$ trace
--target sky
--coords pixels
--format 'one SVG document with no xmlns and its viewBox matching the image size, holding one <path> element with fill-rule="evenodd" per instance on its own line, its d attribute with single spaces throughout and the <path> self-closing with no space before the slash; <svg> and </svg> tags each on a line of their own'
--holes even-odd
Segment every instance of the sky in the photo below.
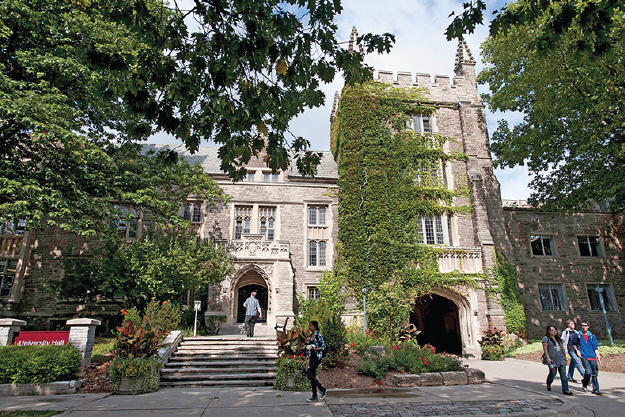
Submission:
<svg viewBox="0 0 625 417">
<path fill-rule="evenodd" d="M 337 38 L 341 41 L 348 41 L 353 25 L 360 34 L 371 32 L 379 34 L 389 32 L 395 35 L 397 41 L 389 54 L 372 54 L 365 57 L 365 62 L 378 70 L 401 71 L 448 75 L 452 76 L 458 40 L 447 42 L 444 31 L 453 18 L 448 17 L 452 10 L 459 14 L 463 9 L 460 1 L 444 0 L 342 0 L 343 11 L 335 20 L 338 27 Z M 326 85 L 322 88 L 326 95 L 326 103 L 324 107 L 308 110 L 292 122 L 291 129 L 297 135 L 303 136 L 310 141 L 312 150 L 330 150 L 330 116 L 334 94 L 342 89 L 343 81 L 339 75 L 333 83 Z M 526 167 L 517 167 L 512 169 L 494 170 L 501 185 L 502 199 L 527 199 L 530 193 L 528 186 L 530 179 Z M 475 34 L 465 36 L 467 44 L 477 62 L 476 67 L 477 74 L 483 68 L 480 55 L 480 45 L 485 39 L 488 33 L 488 24 L 477 27 Z M 517 114 L 494 114 L 487 109 L 487 123 L 491 137 L 497 125 L 497 120 L 504 118 L 513 126 L 522 117 Z M 504 2 L 500 0 L 487 1 L 488 9 L 485 14 L 486 19 L 490 18 L 492 11 L 503 6 Z M 153 143 L 172 143 L 173 139 L 158 134 L 149 141 Z M 487 87 L 479 86 L 480 92 L 487 92 Z"/>
</svg>

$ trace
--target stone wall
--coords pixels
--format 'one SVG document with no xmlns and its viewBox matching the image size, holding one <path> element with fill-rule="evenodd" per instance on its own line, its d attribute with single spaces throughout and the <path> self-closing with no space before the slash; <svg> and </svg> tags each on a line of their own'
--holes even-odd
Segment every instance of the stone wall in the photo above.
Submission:
<svg viewBox="0 0 625 417">
<path fill-rule="evenodd" d="M 608 284 L 612 286 L 616 304 L 616 311 L 608 312 L 608 316 L 614 337 L 623 338 L 625 334 L 625 324 L 621 309 L 625 304 L 625 278 L 623 272 L 625 261 L 622 245 L 609 231 L 613 219 L 609 214 L 588 212 L 568 215 L 558 215 L 551 213 L 538 213 L 531 209 L 517 208 L 504 208 L 507 232 L 511 242 L 510 248 L 507 252 L 509 259 L 517 268 L 520 289 L 528 320 L 527 326 L 529 337 L 536 338 L 544 336 L 546 326 L 553 325 L 560 330 L 566 326 L 566 320 L 571 319 L 575 320 L 578 326 L 581 321 L 588 321 L 591 327 L 591 332 L 595 333 L 601 338 L 607 338 L 606 326 L 602 311 L 591 310 L 586 284 Z M 538 290 L 538 284 L 550 284 L 563 285 L 566 308 L 562 311 L 542 311 Z M 598 257 L 580 257 L 577 236 L 600 236 L 604 253 Z M 555 243 L 555 256 L 536 256 L 531 253 L 530 240 L 531 235 L 553 236 Z"/>
</svg>

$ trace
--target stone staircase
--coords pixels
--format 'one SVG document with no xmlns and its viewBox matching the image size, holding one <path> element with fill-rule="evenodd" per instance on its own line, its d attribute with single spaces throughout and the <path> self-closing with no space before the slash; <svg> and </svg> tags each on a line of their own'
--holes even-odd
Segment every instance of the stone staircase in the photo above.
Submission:
<svg viewBox="0 0 625 417">
<path fill-rule="evenodd" d="M 221 386 L 273 386 L 276 373 L 277 346 L 275 337 L 259 337 L 249 338 L 238 335 L 230 336 L 210 336 L 191 338 L 184 338 L 169 361 L 161 371 L 161 387 Z"/>
</svg>

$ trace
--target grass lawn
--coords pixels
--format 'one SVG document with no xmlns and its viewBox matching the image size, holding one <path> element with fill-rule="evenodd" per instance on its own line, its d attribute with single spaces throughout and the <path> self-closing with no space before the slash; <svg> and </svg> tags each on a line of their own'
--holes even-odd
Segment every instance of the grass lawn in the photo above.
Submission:
<svg viewBox="0 0 625 417">
<path fill-rule="evenodd" d="M 621 354 L 625 353 L 625 339 L 621 339 L 619 340 L 614 340 L 614 346 L 611 346 L 609 340 L 599 340 L 599 355 L 603 356 Z M 512 351 L 510 355 L 512 356 L 516 356 L 520 354 L 525 354 L 538 352 L 542 352 L 542 344 L 541 340 L 529 340 L 527 345 L 522 346 Z"/>
<path fill-rule="evenodd" d="M 109 353 L 113 350 L 115 344 L 116 338 L 112 337 L 96 337 L 92 353 L 92 361 L 96 361 L 101 360 L 103 356 L 107 355 Z"/>
<path fill-rule="evenodd" d="M 0 411 L 0 417 L 46 417 L 53 416 L 57 414 L 61 413 L 61 411 L 42 411 L 26 410 L 21 411 Z"/>
</svg>

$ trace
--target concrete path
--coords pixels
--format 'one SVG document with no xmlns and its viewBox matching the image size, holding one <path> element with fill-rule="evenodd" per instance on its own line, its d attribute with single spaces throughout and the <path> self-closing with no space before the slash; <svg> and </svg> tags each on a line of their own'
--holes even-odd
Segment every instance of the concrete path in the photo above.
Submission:
<svg viewBox="0 0 625 417">
<path fill-rule="evenodd" d="M 547 392 L 544 386 L 546 367 L 538 363 L 508 359 L 503 362 L 472 360 L 466 361 L 472 367 L 484 370 L 488 381 L 481 385 L 426 387 L 388 390 L 382 389 L 358 390 L 331 390 L 324 401 L 310 404 L 305 401 L 311 394 L 276 391 L 269 388 L 166 388 L 154 393 L 135 396 L 114 396 L 103 394 L 15 397 L 0 397 L 0 410 L 63 410 L 62 416 L 105 417 L 215 416 L 219 417 L 242 416 L 276 417 L 280 416 L 341 417 L 382 416 L 474 416 L 497 415 L 520 416 L 616 417 L 625 415 L 625 375 L 600 372 L 599 379 L 604 397 L 581 392 L 580 384 L 570 384 L 575 395 L 571 397 L 561 395 L 558 380 L 554 383 L 552 392 Z"/>
</svg>

